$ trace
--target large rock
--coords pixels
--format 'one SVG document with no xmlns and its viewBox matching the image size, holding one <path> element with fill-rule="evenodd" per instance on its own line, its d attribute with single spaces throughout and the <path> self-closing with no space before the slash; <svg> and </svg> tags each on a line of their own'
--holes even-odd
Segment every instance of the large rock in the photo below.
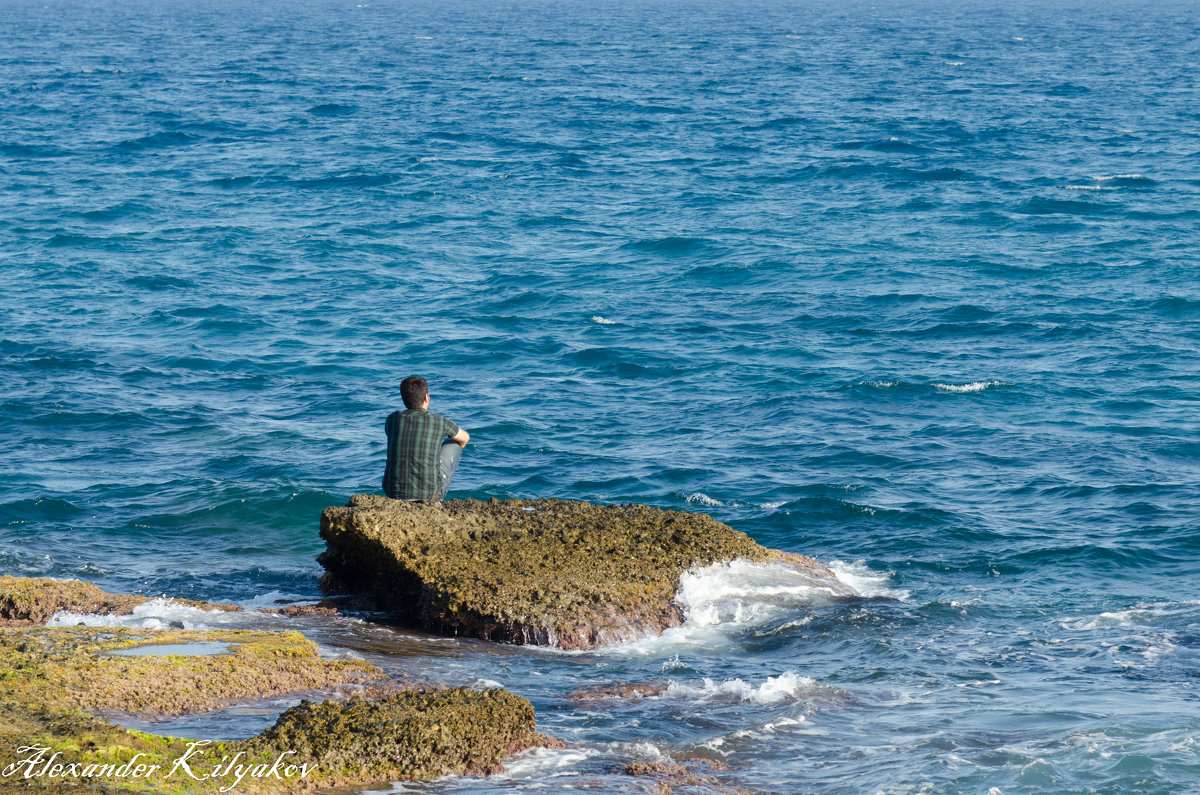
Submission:
<svg viewBox="0 0 1200 795">
<path fill-rule="evenodd" d="M 321 535 L 328 547 L 318 559 L 327 571 L 322 582 L 328 593 L 355 593 L 368 604 L 442 634 L 461 634 L 503 642 L 585 649 L 648 635 L 681 623 L 684 615 L 674 599 L 681 574 L 689 569 L 739 559 L 786 561 L 835 593 L 854 594 L 831 571 L 810 557 L 773 551 L 706 515 L 662 510 L 642 505 L 599 505 L 561 500 L 451 501 L 438 505 L 398 501 L 375 495 L 356 495 L 346 507 L 328 508 L 321 516 Z"/>
</svg>

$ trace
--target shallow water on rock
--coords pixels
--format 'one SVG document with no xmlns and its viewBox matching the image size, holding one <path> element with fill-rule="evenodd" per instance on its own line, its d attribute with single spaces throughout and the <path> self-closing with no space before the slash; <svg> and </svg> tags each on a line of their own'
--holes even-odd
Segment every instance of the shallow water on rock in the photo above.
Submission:
<svg viewBox="0 0 1200 795">
<path fill-rule="evenodd" d="M 181 655 L 185 656 L 226 654 L 232 650 L 230 644 L 221 642 L 205 642 L 200 641 L 178 644 L 158 644 L 115 650 L 106 653 L 121 656 L 154 656 Z"/>
</svg>

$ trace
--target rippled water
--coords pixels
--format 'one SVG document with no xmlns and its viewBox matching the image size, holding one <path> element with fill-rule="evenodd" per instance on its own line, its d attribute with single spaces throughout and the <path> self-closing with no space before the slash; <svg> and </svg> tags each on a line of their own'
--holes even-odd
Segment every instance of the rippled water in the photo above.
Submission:
<svg viewBox="0 0 1200 795">
<path fill-rule="evenodd" d="M 1188 2 L 1011 4 L 895 2 L 402 3 L 38 3 L 13 0 L 0 16 L 0 384 L 0 568 L 10 573 L 84 578 L 114 590 L 262 603 L 317 595 L 318 511 L 380 485 L 384 416 L 398 405 L 398 380 L 415 371 L 431 379 L 434 405 L 473 433 L 452 497 L 548 496 L 706 511 L 772 546 L 812 554 L 862 585 L 867 598 L 835 601 L 810 593 L 775 602 L 761 583 L 710 597 L 685 628 L 641 645 L 582 655 L 426 639 L 350 621 L 311 628 L 323 643 L 402 667 L 434 661 L 448 683 L 499 682 L 535 701 L 543 728 L 580 745 L 569 753 L 521 759 L 509 780 L 441 780 L 420 791 L 522 791 L 546 784 L 638 792 L 648 785 L 612 772 L 628 760 L 689 752 L 725 760 L 722 782 L 774 792 L 1186 792 L 1200 787 L 1197 544 L 1197 222 L 1200 212 L 1197 7 Z M 661 696 L 591 707 L 563 698 L 575 686 L 647 680 L 670 686 Z"/>
</svg>

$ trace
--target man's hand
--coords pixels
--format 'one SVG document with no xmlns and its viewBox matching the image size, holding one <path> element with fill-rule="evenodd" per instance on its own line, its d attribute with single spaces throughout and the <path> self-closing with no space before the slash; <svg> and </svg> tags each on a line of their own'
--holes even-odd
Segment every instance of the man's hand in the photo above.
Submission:
<svg viewBox="0 0 1200 795">
<path fill-rule="evenodd" d="M 470 438 L 468 432 L 464 429 L 460 428 L 458 432 L 455 436 L 451 437 L 454 442 L 458 444 L 461 448 L 465 448 Z"/>
</svg>

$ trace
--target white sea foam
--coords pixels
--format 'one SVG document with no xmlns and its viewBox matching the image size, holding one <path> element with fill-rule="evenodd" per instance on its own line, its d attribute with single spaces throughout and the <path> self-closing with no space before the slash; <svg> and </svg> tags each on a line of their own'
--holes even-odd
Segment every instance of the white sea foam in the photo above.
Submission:
<svg viewBox="0 0 1200 795">
<path fill-rule="evenodd" d="M 699 685 L 671 681 L 666 691 L 658 698 L 689 700 L 707 702 L 738 702 L 762 705 L 795 701 L 819 689 L 816 680 L 789 671 L 776 677 L 768 677 L 763 683 L 756 686 L 739 678 L 720 681 L 704 678 Z"/>
<path fill-rule="evenodd" d="M 505 759 L 502 778 L 519 779 L 534 778 L 573 768 L 592 757 L 600 755 L 600 751 L 588 748 L 551 749 L 545 748 L 532 748 Z"/>
<path fill-rule="evenodd" d="M 1089 631 L 1107 627 L 1126 626 L 1154 626 L 1161 618 L 1177 616 L 1181 613 L 1192 613 L 1196 607 L 1200 607 L 1200 600 L 1186 600 L 1177 602 L 1166 602 L 1147 605 L 1120 611 L 1106 611 L 1096 615 L 1066 619 L 1058 622 L 1063 629 L 1071 631 Z"/>
<path fill-rule="evenodd" d="M 1098 175 L 1092 178 L 1098 181 L 1110 181 L 1116 179 L 1145 179 L 1144 175 L 1135 173 L 1133 174 L 1103 175 Z"/>
<path fill-rule="evenodd" d="M 129 615 L 112 615 L 82 614 L 64 611 L 54 614 L 47 626 L 108 626 L 144 629 L 158 629 L 177 628 L 202 630 L 218 627 L 245 624 L 246 613 L 215 610 L 206 611 L 160 597 L 136 606 Z"/>
<path fill-rule="evenodd" d="M 982 391 L 993 386 L 999 386 L 1012 385 L 1005 382 L 997 381 L 981 381 L 968 383 L 959 385 L 949 384 L 934 383 L 933 386 L 942 391 L 957 393 L 966 393 Z"/>
<path fill-rule="evenodd" d="M 686 502 L 693 504 L 699 504 L 712 507 L 717 506 L 723 506 L 722 502 L 711 497 L 701 492 L 697 492 L 691 494 L 686 497 Z"/>
<path fill-rule="evenodd" d="M 1067 190 L 1099 192 L 1104 191 L 1115 191 L 1119 188 L 1109 186 L 1089 185 L 1067 185 L 1063 188 Z"/>
<path fill-rule="evenodd" d="M 242 603 L 242 607 L 251 610 L 280 607 L 281 603 L 294 604 L 315 604 L 314 600 L 308 599 L 302 594 L 287 593 L 277 590 L 273 590 L 254 597 Z"/>
<path fill-rule="evenodd" d="M 665 631 L 660 635 L 610 647 L 612 652 L 654 655 L 674 654 L 677 647 L 714 649 L 733 644 L 736 634 L 757 628 L 778 629 L 779 625 L 803 619 L 814 607 L 829 604 L 837 592 L 852 584 L 841 579 L 833 580 L 808 573 L 801 568 L 783 561 L 759 562 L 740 560 L 690 570 L 681 575 L 675 601 L 684 611 L 684 624 Z M 871 586 L 869 578 L 862 575 L 861 580 Z"/>
<path fill-rule="evenodd" d="M 589 319 L 593 322 L 602 325 L 613 325 L 617 322 L 599 315 L 594 315 Z"/>
<path fill-rule="evenodd" d="M 635 742 L 616 742 L 608 744 L 609 750 L 621 754 L 635 756 L 660 761 L 667 761 L 672 758 L 660 749 L 656 744 L 648 741 L 639 741 Z"/>
<path fill-rule="evenodd" d="M 664 674 L 687 669 L 690 667 L 687 664 L 682 662 L 678 654 L 675 654 L 672 658 L 667 660 L 662 663 L 661 669 Z"/>
<path fill-rule="evenodd" d="M 503 688 L 505 686 L 498 681 L 481 677 L 477 679 L 472 683 L 471 687 L 478 690 L 493 689 Z"/>
<path fill-rule="evenodd" d="M 910 592 L 889 587 L 891 574 L 871 570 L 862 559 L 849 563 L 839 560 L 835 560 L 827 564 L 841 582 L 851 587 L 860 594 L 867 597 L 884 597 L 903 601 L 909 598 Z"/>
</svg>

